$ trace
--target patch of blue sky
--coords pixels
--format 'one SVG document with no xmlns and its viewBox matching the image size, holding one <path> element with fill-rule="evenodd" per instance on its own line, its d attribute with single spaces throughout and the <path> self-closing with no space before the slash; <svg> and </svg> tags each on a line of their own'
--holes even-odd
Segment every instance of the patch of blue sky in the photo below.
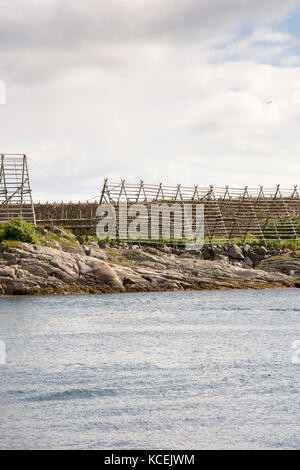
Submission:
<svg viewBox="0 0 300 470">
<path fill-rule="evenodd" d="M 243 24 L 224 40 L 214 46 L 216 54 L 213 54 L 210 61 L 214 63 L 220 63 L 228 61 L 254 60 L 259 63 L 267 63 L 271 65 L 282 65 L 287 57 L 299 58 L 300 63 L 300 2 L 299 6 L 293 9 L 279 21 L 267 21 L 256 23 L 252 22 Z M 251 45 L 246 43 L 248 38 L 249 40 L 255 31 L 262 28 L 274 32 L 290 35 L 290 39 L 284 41 L 268 40 L 268 37 L 264 40 L 258 38 L 251 41 Z M 286 64 L 291 66 L 295 65 L 300 66 L 296 61 Z"/>
<path fill-rule="evenodd" d="M 276 30 L 290 34 L 296 38 L 300 39 L 300 3 L 299 1 L 299 5 L 293 9 L 289 11 L 289 13 L 281 20 L 273 23 L 272 25 Z"/>
</svg>

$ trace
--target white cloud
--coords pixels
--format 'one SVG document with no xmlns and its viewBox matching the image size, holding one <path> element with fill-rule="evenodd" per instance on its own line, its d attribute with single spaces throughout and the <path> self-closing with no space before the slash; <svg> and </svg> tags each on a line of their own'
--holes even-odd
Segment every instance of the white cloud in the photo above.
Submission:
<svg viewBox="0 0 300 470">
<path fill-rule="evenodd" d="M 144 181 L 208 185 L 276 183 L 292 184 L 296 179 L 299 168 L 298 132 L 300 121 L 300 105 L 293 98 L 297 92 L 292 86 L 300 79 L 300 68 L 295 57 L 289 52 L 295 41 L 291 35 L 275 30 L 264 21 L 279 17 L 298 2 L 256 1 L 223 1 L 199 2 L 195 0 L 172 1 L 66 1 L 26 2 L 26 11 L 21 13 L 21 7 L 13 10 L 10 2 L 6 3 L 0 23 L 1 48 L 0 52 L 1 78 L 7 82 L 7 104 L 0 109 L 1 152 L 26 152 L 31 158 L 32 183 L 36 199 L 84 199 L 96 195 L 104 177 L 136 181 L 143 177 Z M 252 34 L 242 39 L 233 31 L 244 22 L 254 20 L 258 23 Z"/>
</svg>

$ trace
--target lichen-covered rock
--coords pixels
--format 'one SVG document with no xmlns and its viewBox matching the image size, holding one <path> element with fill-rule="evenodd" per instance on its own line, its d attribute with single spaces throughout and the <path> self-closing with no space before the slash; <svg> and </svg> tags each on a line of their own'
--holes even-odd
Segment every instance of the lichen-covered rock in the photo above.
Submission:
<svg viewBox="0 0 300 470">
<path fill-rule="evenodd" d="M 263 270 L 269 273 L 274 272 L 282 273 L 300 280 L 300 253 L 297 255 L 293 255 L 289 256 L 287 255 L 277 256 L 271 257 L 261 262 L 258 267 Z"/>
<path fill-rule="evenodd" d="M 190 252 L 179 249 L 165 250 L 149 247 L 142 248 L 102 249 L 94 245 L 91 248 L 91 252 L 88 257 L 83 246 L 69 250 L 61 243 L 58 249 L 52 247 L 18 243 L 13 247 L 1 242 L 0 247 L 1 256 L 0 265 L 0 295 L 29 294 L 95 293 L 198 289 L 257 288 L 300 286 L 300 255 L 288 253 L 266 259 L 266 255 L 271 255 L 261 250 L 258 255 L 250 246 L 241 259 L 240 247 L 232 246 L 228 249 L 220 247 L 205 248 L 200 252 Z M 257 269 L 251 269 L 251 262 L 254 266 L 253 257 L 260 263 Z M 201 258 L 210 256 L 209 260 Z M 230 264 L 227 260 L 230 255 Z"/>
</svg>

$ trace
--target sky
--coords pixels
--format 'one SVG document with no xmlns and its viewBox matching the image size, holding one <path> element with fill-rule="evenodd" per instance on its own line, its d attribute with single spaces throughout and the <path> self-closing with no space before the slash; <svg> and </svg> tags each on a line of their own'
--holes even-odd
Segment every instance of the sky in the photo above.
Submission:
<svg viewBox="0 0 300 470">
<path fill-rule="evenodd" d="M 115 183 L 125 178 L 130 183 L 138 182 L 208 186 L 256 187 L 261 184 L 270 187 L 281 184 L 285 189 L 299 183 L 300 161 L 300 1 L 287 0 L 147 0 L 0 0 L 0 84 L 5 83 L 6 96 L 5 104 L 0 104 L 0 153 L 26 153 L 28 160 L 34 201 L 82 201 L 98 197 L 105 177 Z"/>
</svg>

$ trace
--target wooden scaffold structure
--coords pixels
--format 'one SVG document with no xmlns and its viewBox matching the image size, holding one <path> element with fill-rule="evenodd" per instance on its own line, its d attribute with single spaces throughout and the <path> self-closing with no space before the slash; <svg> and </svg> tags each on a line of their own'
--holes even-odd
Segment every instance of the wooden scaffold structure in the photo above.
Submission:
<svg viewBox="0 0 300 470">
<path fill-rule="evenodd" d="M 22 154 L 1 154 L 0 169 L 0 224 L 10 219 L 20 216 L 26 221 L 36 225 L 35 213 L 30 184 L 28 168 L 26 155 Z"/>
<path fill-rule="evenodd" d="M 204 204 L 204 226 L 206 243 L 213 244 L 226 244 L 238 239 L 245 243 L 251 237 L 259 240 L 264 243 L 268 240 L 300 240 L 300 199 L 297 184 L 291 189 L 282 188 L 279 184 L 274 188 L 265 188 L 261 186 L 257 188 L 250 188 L 246 186 L 242 188 L 235 188 L 227 186 L 223 188 L 211 186 L 207 187 L 194 186 L 186 187 L 179 184 L 177 186 L 155 185 L 146 184 L 142 181 L 137 184 L 128 184 L 124 179 L 119 183 L 112 183 L 105 179 L 101 190 L 100 203 L 111 203 L 117 207 L 120 201 L 127 201 L 128 205 L 135 203 L 142 203 L 146 205 L 165 202 L 171 205 L 175 202 L 182 204 Z"/>
</svg>

